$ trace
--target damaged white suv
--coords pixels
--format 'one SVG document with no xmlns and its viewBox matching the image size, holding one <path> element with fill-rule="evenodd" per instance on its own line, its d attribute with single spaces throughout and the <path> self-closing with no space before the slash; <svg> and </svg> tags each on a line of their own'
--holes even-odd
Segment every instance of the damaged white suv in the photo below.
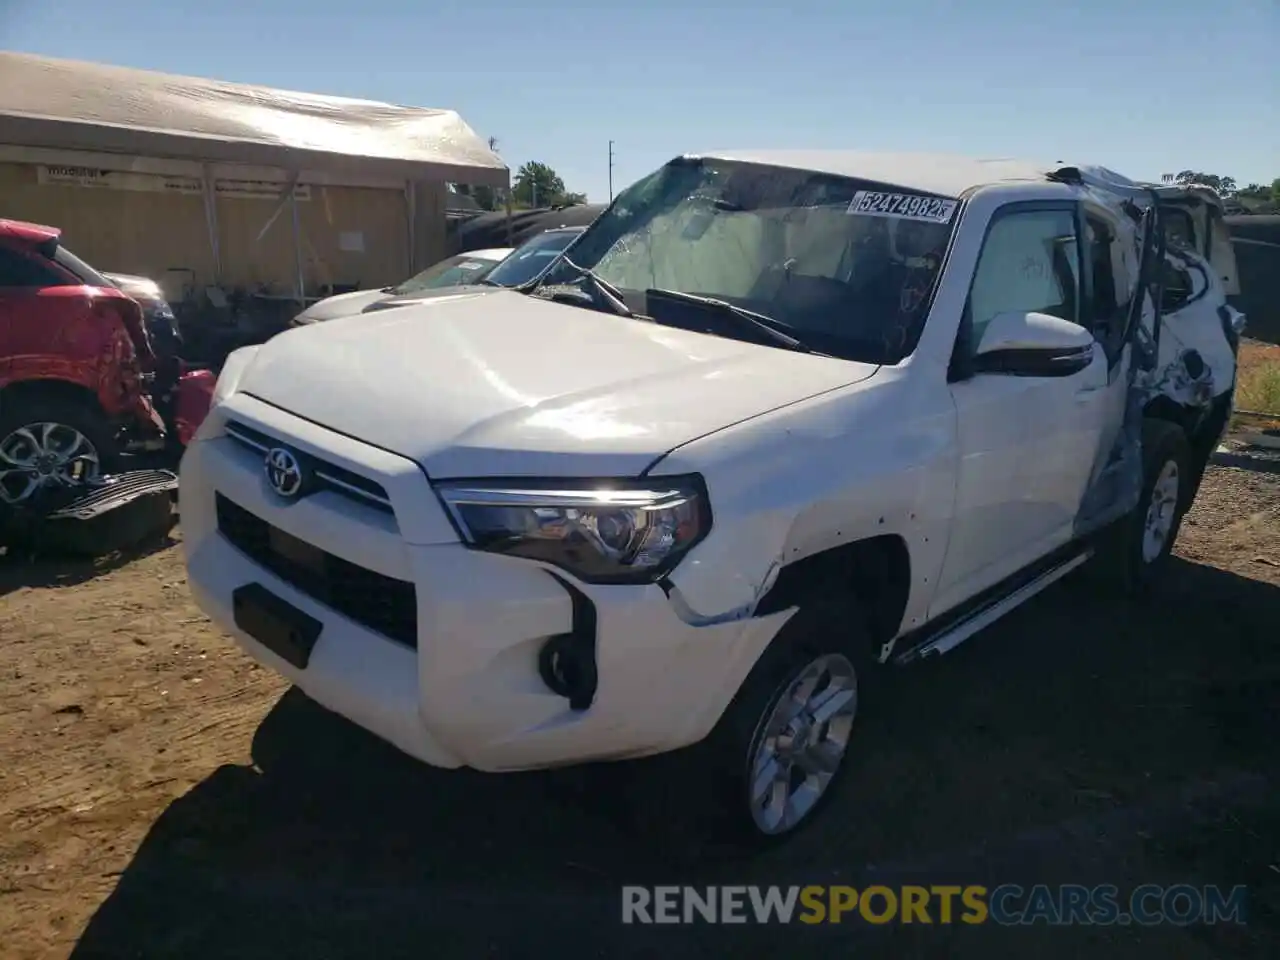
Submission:
<svg viewBox="0 0 1280 960">
<path fill-rule="evenodd" d="M 248 651 L 325 705 L 431 765 L 504 771 L 643 756 L 693 744 L 727 823 L 751 840 L 779 839 L 811 819 L 856 743 L 855 713 L 881 666 L 948 651 L 1098 552 L 1128 585 L 1142 585 L 1162 566 L 1231 410 L 1241 316 L 1224 303 L 1236 280 L 1219 200 L 1210 190 L 1142 186 L 1103 169 L 901 155 L 795 153 L 679 157 L 626 191 L 535 286 L 385 312 L 358 326 L 326 323 L 235 352 L 221 373 L 213 409 L 181 464 L 181 509 L 190 585 L 200 605 Z"/>
</svg>

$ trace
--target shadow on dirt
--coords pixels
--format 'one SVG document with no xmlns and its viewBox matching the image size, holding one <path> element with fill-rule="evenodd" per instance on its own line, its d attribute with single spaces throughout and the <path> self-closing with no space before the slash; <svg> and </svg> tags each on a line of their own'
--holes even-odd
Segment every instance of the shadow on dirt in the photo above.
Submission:
<svg viewBox="0 0 1280 960">
<path fill-rule="evenodd" d="M 1211 463 L 1217 466 L 1233 467 L 1254 472 L 1269 474 L 1280 474 L 1280 456 L 1268 451 L 1256 455 L 1245 452 L 1215 452 L 1211 457 Z"/>
<path fill-rule="evenodd" d="M 854 941 L 900 955 L 1075 957 L 1087 946 L 1092 956 L 1260 957 L 1272 955 L 1280 921 L 1264 907 L 1277 898 L 1274 747 L 1280 732 L 1280 588 L 1178 560 L 1162 595 L 1143 604 L 1114 604 L 1085 576 L 1070 577 L 952 656 L 887 679 L 895 693 L 881 715 L 861 726 L 859 762 L 822 822 L 784 847 L 744 862 L 717 859 L 678 820 L 688 790 L 679 755 L 605 768 L 500 776 L 427 769 L 291 690 L 256 731 L 252 768 L 225 766 L 168 808 L 82 936 L 74 957 L 441 957 L 804 957 Z M 843 927 L 622 927 L 621 884 L 867 883 L 891 883 L 1178 883 L 1248 884 L 1257 904 L 1248 928 L 1056 929 Z M 1230 860 L 1211 855 L 1227 813 L 1235 838 L 1252 829 L 1258 839 L 1233 846 Z M 1176 843 L 1194 827 L 1198 847 Z"/>
<path fill-rule="evenodd" d="M 0 598 L 23 588 L 70 587 L 94 579 L 152 554 L 171 548 L 178 542 L 171 531 L 148 539 L 130 549 L 117 551 L 96 558 L 35 555 L 9 548 L 0 553 Z"/>
</svg>

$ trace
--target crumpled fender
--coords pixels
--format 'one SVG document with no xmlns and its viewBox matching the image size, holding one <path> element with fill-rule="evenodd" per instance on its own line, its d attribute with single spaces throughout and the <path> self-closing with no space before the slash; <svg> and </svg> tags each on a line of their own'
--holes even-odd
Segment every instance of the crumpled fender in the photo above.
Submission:
<svg viewBox="0 0 1280 960">
<path fill-rule="evenodd" d="M 140 377 L 127 372 L 124 359 L 132 355 L 124 331 L 119 332 L 121 343 L 109 339 L 99 343 L 100 351 L 95 355 L 64 355 L 32 354 L 6 358 L 0 388 L 27 382 L 56 381 L 81 387 L 93 395 L 107 416 L 116 417 L 134 412 L 143 394 Z"/>
<path fill-rule="evenodd" d="M 877 389 L 837 391 L 713 434 L 670 453 L 654 470 L 652 476 L 700 472 L 708 485 L 713 517 L 713 531 L 671 574 L 664 585 L 675 611 L 687 624 L 706 625 L 750 617 L 784 566 L 826 550 L 879 536 L 896 535 L 903 539 L 911 558 L 911 585 L 903 627 L 922 621 L 945 555 L 955 494 L 955 412 L 948 395 L 911 390 L 904 371 L 877 373 Z"/>
</svg>

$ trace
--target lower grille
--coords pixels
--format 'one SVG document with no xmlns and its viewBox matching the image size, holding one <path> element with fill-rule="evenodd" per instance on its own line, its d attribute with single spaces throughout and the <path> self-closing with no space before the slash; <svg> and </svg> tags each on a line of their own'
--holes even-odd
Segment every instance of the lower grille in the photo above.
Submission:
<svg viewBox="0 0 1280 960">
<path fill-rule="evenodd" d="M 412 648 L 417 648 L 417 613 L 416 590 L 412 583 L 383 575 L 330 554 L 285 533 L 221 495 L 216 494 L 216 512 L 219 531 L 238 550 L 285 582 L 344 616 L 392 640 Z"/>
</svg>

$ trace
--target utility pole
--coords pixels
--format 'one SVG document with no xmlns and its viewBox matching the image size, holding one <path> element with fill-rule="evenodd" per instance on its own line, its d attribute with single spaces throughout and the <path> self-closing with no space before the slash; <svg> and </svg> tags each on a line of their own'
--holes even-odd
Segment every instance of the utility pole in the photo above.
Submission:
<svg viewBox="0 0 1280 960">
<path fill-rule="evenodd" d="M 609 203 L 611 204 L 613 200 L 613 184 L 612 175 L 614 163 L 613 158 L 613 147 L 614 141 L 610 140 L 608 143 L 609 152 L 608 157 L 608 177 Z"/>
</svg>

